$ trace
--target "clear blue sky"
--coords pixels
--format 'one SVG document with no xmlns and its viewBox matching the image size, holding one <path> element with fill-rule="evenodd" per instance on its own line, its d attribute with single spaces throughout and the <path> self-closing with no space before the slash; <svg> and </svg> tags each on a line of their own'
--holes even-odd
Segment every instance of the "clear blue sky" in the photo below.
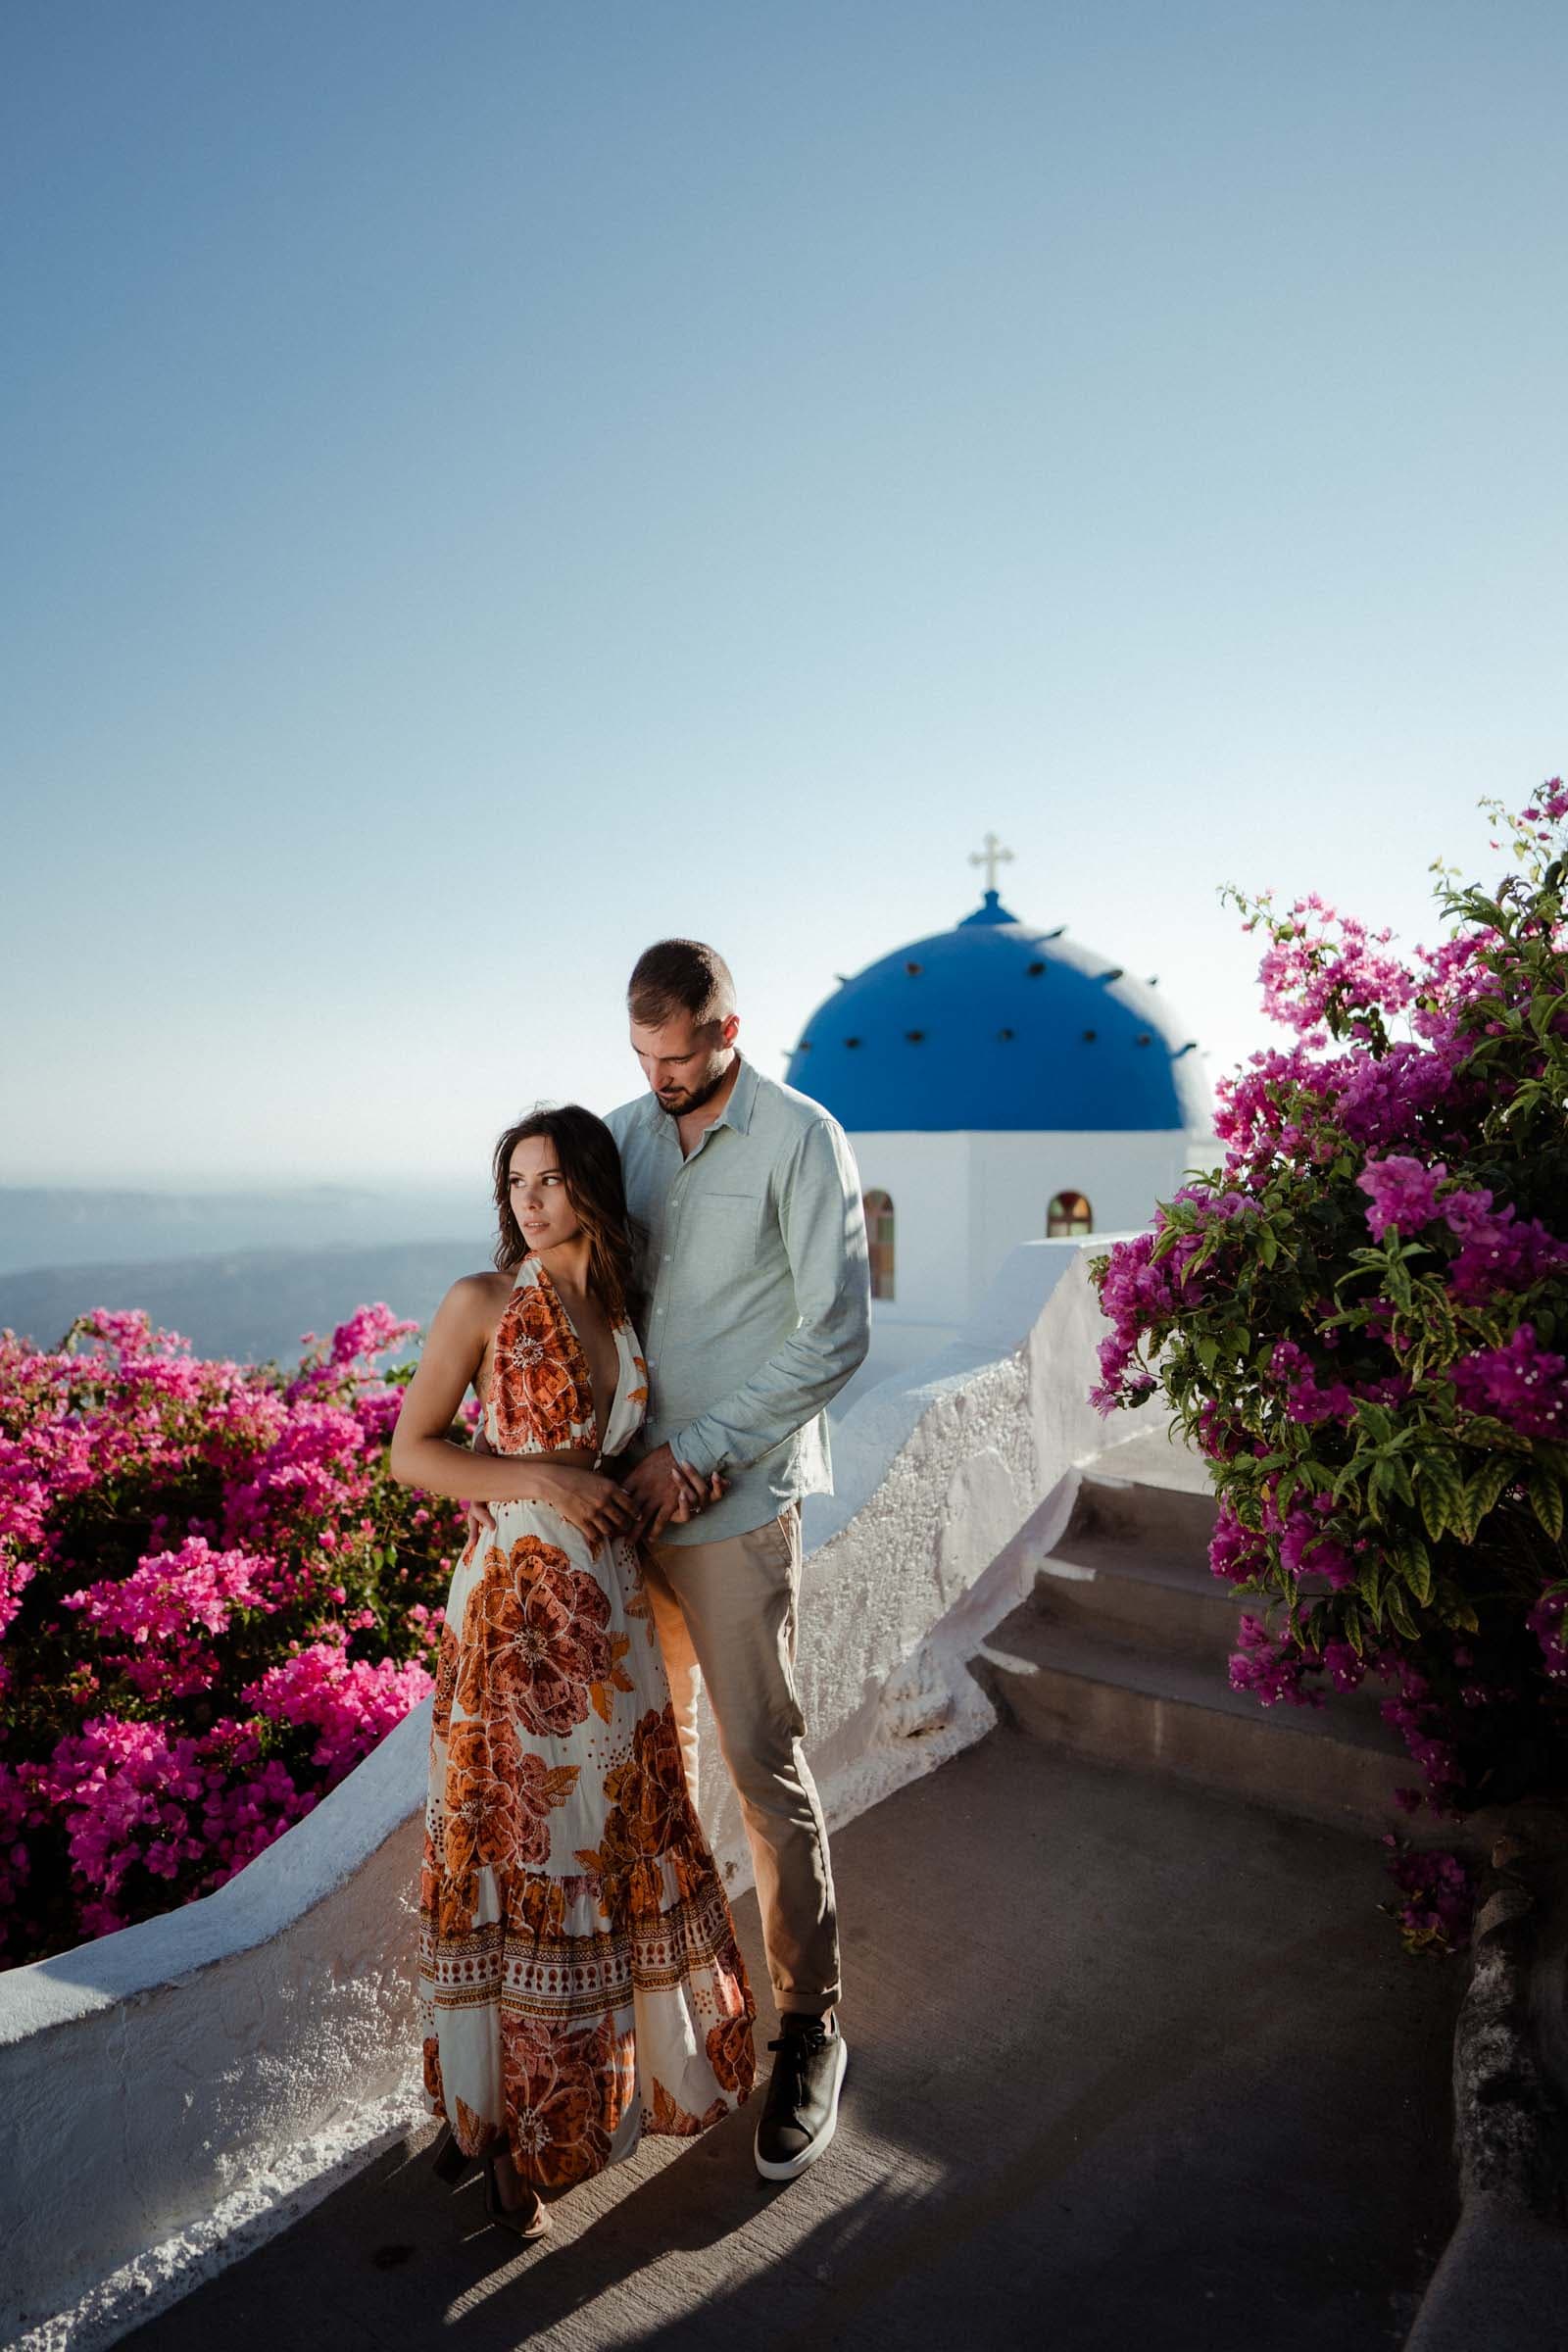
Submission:
<svg viewBox="0 0 1568 2352">
<path fill-rule="evenodd" d="M 1005 5 L 1004 0 L 412 5 L 412 0 L 14 0 L 0 27 L 4 163 L 5 790 L 0 1181 L 454 1175 L 480 1161 L 499 1123 L 540 1094 L 609 1103 L 634 1089 L 619 1001 L 629 957 L 653 935 L 691 929 L 730 952 L 756 1058 L 773 1072 L 835 973 L 962 914 L 976 895 L 965 858 L 991 826 L 1013 848 L 1007 901 L 1159 980 L 1214 1072 L 1259 1040 L 1250 944 L 1214 895 L 1225 878 L 1326 894 L 1421 936 L 1431 857 L 1488 860 L 1478 795 L 1522 796 L 1568 758 L 1564 408 L 1568 371 L 1568 11 L 1544 5 Z"/>
</svg>

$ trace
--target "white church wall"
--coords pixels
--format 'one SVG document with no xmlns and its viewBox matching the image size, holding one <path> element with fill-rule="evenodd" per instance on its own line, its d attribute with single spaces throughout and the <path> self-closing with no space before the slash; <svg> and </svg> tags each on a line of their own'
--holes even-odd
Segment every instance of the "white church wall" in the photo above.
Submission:
<svg viewBox="0 0 1568 2352">
<path fill-rule="evenodd" d="M 92 2352 L 303 2212 L 417 2118 L 412 1898 L 420 1845 L 430 1705 L 425 1701 L 310 1816 L 215 1896 L 0 1978 L 0 2326 L 32 2352 Z M 828 1819 L 842 1823 L 984 1734 L 993 1718 L 964 1662 L 1025 1589 L 1070 1503 L 1074 1463 L 1143 1425 L 1102 1424 L 1087 1401 L 1102 1323 L 1078 1244 L 1038 1242 L 1008 1257 L 980 1312 L 940 1355 L 865 1396 L 835 1434 L 838 1494 L 808 1502 L 800 1677 Z M 733 1891 L 749 1883 L 749 1860 L 731 1788 L 705 1722 L 702 1812 Z"/>
<path fill-rule="evenodd" d="M 874 1321 L 890 1329 L 904 1323 L 958 1327 L 972 1309 L 966 1258 L 970 1218 L 968 1139 L 957 1133 L 875 1132 L 850 1136 L 863 1194 L 884 1190 L 895 1204 L 895 1297 L 875 1302 Z"/>
<path fill-rule="evenodd" d="M 1046 1236 L 1049 1204 L 1054 1195 L 1074 1191 L 1089 1199 L 1095 1234 L 1141 1229 L 1151 1221 L 1156 1203 L 1178 1189 L 1191 1156 L 1186 1137 L 1179 1131 L 1062 1132 L 1037 1133 L 975 1133 L 963 1137 L 969 1155 L 967 1252 L 970 1301 L 981 1299 L 1011 1248 Z"/>
<path fill-rule="evenodd" d="M 1095 1234 L 1137 1229 L 1148 1222 L 1158 1200 L 1170 1198 L 1189 1167 L 1214 1155 L 1211 1138 L 1200 1144 L 1178 1132 L 886 1132 L 851 1136 L 863 1192 L 885 1191 L 895 1209 L 895 1297 L 874 1300 L 871 1342 L 866 1360 L 844 1391 L 834 1413 L 835 1425 L 882 1381 L 902 1375 L 955 1340 L 989 1289 L 1010 1250 L 1047 1237 L 1048 1204 L 1056 1193 L 1079 1191 L 1091 1200 Z"/>
<path fill-rule="evenodd" d="M 895 1293 L 874 1302 L 871 1355 L 852 1386 L 855 1398 L 955 1336 L 985 1296 L 1010 1249 L 1047 1237 L 1048 1204 L 1056 1193 L 1079 1191 L 1090 1200 L 1095 1234 L 1138 1229 L 1148 1223 L 1157 1200 L 1171 1197 L 1192 1165 L 1208 1164 L 1215 1154 L 1211 1138 L 1190 1139 L 1179 1132 L 872 1132 L 851 1136 L 863 1193 L 881 1189 L 893 1200 L 895 1215 Z"/>
</svg>

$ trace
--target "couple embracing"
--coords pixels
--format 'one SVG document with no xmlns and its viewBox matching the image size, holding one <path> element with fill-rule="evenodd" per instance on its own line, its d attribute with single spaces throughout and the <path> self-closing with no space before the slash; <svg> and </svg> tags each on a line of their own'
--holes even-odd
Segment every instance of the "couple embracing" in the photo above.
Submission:
<svg viewBox="0 0 1568 2352">
<path fill-rule="evenodd" d="M 834 1892 L 824 1823 L 807 1760 L 794 1675 L 802 1496 L 830 1487 L 824 1408 L 865 1355 L 869 1314 L 866 1250 L 857 1172 L 843 1132 L 818 1104 L 762 1075 L 739 1053 L 733 986 L 724 960 L 702 943 L 669 939 L 642 955 L 627 989 L 631 1042 L 651 1091 L 601 1121 L 577 1105 L 536 1112 L 502 1135 L 494 1157 L 499 1271 L 459 1281 L 437 1310 L 393 1439 L 392 1469 L 407 1484 L 469 1503 L 471 1535 L 452 1580 L 437 1669 L 420 1911 L 419 1981 L 426 2090 L 444 2122 L 435 2167 L 448 2180 L 482 2161 L 491 2218 L 528 2238 L 549 2227 L 544 2201 L 631 2151 L 643 2131 L 693 2136 L 748 2097 L 755 2077 L 754 2000 L 715 1866 L 695 1812 L 698 1695 L 705 1682 L 752 1846 L 767 1961 L 782 2023 L 755 2150 L 764 2180 L 795 2178 L 833 2137 L 845 2066 Z M 447 1435 L 470 1385 L 483 1409 L 474 1450 Z"/>
</svg>

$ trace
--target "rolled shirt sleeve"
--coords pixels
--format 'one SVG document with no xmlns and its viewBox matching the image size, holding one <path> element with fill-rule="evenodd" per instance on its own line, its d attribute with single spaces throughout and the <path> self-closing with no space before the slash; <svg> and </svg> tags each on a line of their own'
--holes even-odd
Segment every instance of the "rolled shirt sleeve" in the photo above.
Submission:
<svg viewBox="0 0 1568 2352">
<path fill-rule="evenodd" d="M 738 1388 L 673 1434 L 669 1442 L 677 1458 L 704 1476 L 746 1468 L 781 1446 L 824 1408 L 866 1356 L 870 1328 L 868 1254 L 858 1174 L 847 1141 L 835 1121 L 818 1118 L 804 1130 L 778 1177 L 777 1209 L 800 1320 L 794 1332 Z"/>
</svg>

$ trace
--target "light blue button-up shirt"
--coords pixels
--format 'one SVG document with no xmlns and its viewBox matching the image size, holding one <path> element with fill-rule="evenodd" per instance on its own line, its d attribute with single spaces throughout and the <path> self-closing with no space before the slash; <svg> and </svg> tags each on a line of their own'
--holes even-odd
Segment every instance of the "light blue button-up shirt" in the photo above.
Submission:
<svg viewBox="0 0 1568 2352">
<path fill-rule="evenodd" d="M 863 1359 L 869 1343 L 869 1265 L 858 1171 L 843 1129 L 817 1102 L 760 1074 L 744 1058 L 725 1108 L 683 1161 L 675 1122 L 649 1093 L 610 1112 L 608 1122 L 619 1148 L 629 1207 L 644 1231 L 643 1342 L 651 1385 L 645 1446 L 669 1443 L 677 1457 L 705 1475 L 716 1470 L 729 1482 L 726 1494 L 691 1523 L 665 1530 L 670 1543 L 710 1541 L 758 1528 L 804 1494 L 832 1491 L 825 1406 Z"/>
</svg>

